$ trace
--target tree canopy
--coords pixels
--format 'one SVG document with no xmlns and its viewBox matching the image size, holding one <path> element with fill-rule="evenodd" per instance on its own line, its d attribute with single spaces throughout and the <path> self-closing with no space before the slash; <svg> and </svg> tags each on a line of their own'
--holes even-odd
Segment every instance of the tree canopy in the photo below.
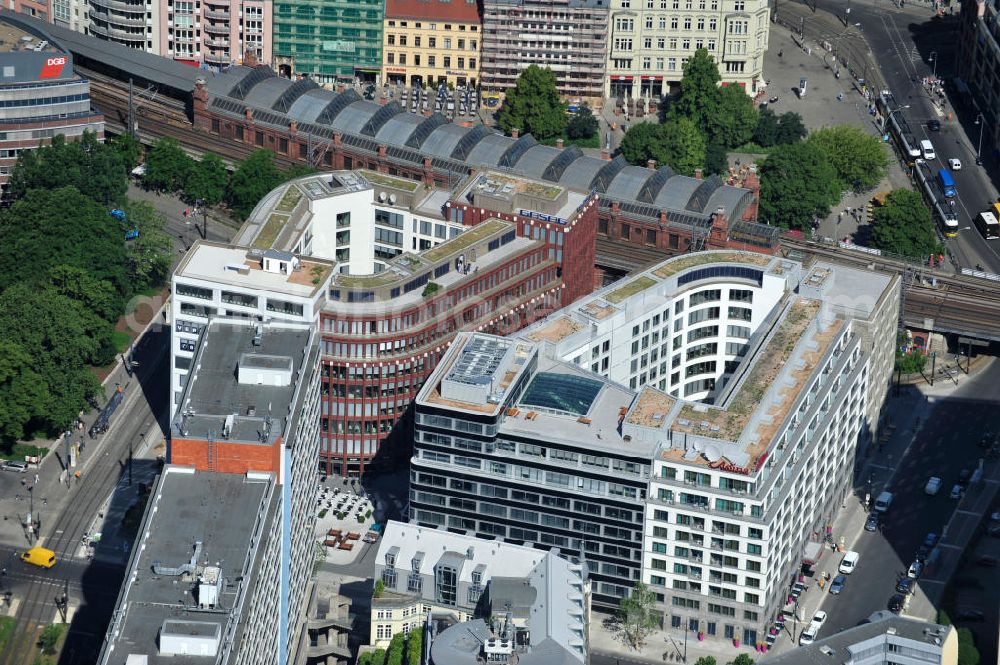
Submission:
<svg viewBox="0 0 1000 665">
<path fill-rule="evenodd" d="M 85 196 L 73 186 L 56 189 L 32 189 L 7 210 L 0 213 L 0 285 L 1 290 L 19 281 L 38 282 L 45 279 L 53 268 L 60 265 L 74 266 L 86 271 L 95 279 L 109 281 L 120 295 L 128 292 L 128 281 L 125 266 L 125 249 L 120 225 L 104 208 Z"/>
<path fill-rule="evenodd" d="M 975 644 L 975 637 L 971 630 L 965 626 L 957 629 L 958 647 L 958 665 L 980 665 L 981 656 Z"/>
<path fill-rule="evenodd" d="M 643 645 L 647 636 L 656 628 L 658 621 L 654 608 L 655 604 L 655 594 L 641 582 L 637 582 L 629 596 L 620 599 L 617 615 L 621 623 L 622 629 L 627 645 L 634 650 L 639 650 Z"/>
<path fill-rule="evenodd" d="M 681 117 L 667 119 L 663 124 L 639 123 L 632 126 L 626 134 L 620 146 L 622 154 L 631 164 L 645 165 L 649 159 L 654 159 L 660 165 L 668 165 L 676 172 L 686 175 L 693 175 L 696 168 L 701 168 L 705 164 L 706 152 L 705 138 L 691 120 Z"/>
<path fill-rule="evenodd" d="M 261 199 L 283 181 L 282 175 L 275 163 L 272 151 L 262 149 L 254 152 L 235 169 L 229 182 L 228 201 L 230 206 L 240 217 L 245 219 Z"/>
<path fill-rule="evenodd" d="M 733 149 L 750 141 L 753 136 L 755 127 L 758 121 L 757 111 L 750 98 L 740 86 L 731 85 L 717 88 L 706 111 L 704 120 L 706 133 L 710 141 Z"/>
<path fill-rule="evenodd" d="M 591 138 L 597 134 L 599 126 L 598 121 L 588 104 L 582 104 L 574 114 L 570 117 L 565 130 L 568 138 L 573 139 L 586 139 Z"/>
<path fill-rule="evenodd" d="M 806 136 L 807 131 L 799 114 L 792 112 L 786 112 L 780 115 L 776 114 L 768 107 L 764 107 L 759 110 L 757 124 L 753 134 L 753 141 L 763 147 L 767 147 L 798 142 Z"/>
<path fill-rule="evenodd" d="M 808 230 L 814 218 L 826 216 L 835 202 L 839 199 L 841 191 L 835 170 L 821 150 L 809 142 L 777 146 L 763 162 L 760 169 L 760 181 L 761 185 L 759 218 L 761 222 L 787 229 Z"/>
<path fill-rule="evenodd" d="M 498 124 L 507 134 L 516 128 L 523 134 L 530 133 L 539 141 L 558 136 L 566 129 L 567 121 L 564 105 L 559 96 L 556 85 L 556 78 L 551 69 L 531 65 L 518 76 L 515 87 L 507 91 L 504 103 L 499 113 Z"/>
<path fill-rule="evenodd" d="M 879 249 L 912 258 L 925 259 L 932 254 L 937 254 L 940 248 L 933 224 L 930 212 L 917 192 L 904 189 L 897 189 L 888 194 L 884 205 L 874 208 L 872 223 L 872 245 Z"/>
<path fill-rule="evenodd" d="M 884 177 L 888 164 L 888 158 L 885 147 L 877 137 L 868 134 L 858 127 L 849 125 L 839 125 L 821 129 L 812 133 L 808 141 L 822 150 L 836 171 L 842 190 L 850 189 L 860 191 L 871 189 Z"/>
<path fill-rule="evenodd" d="M 717 64 L 705 48 L 697 50 L 693 56 L 685 63 L 678 97 L 670 109 L 671 113 L 690 119 L 703 131 L 708 128 L 708 119 L 713 113 L 717 104 L 720 76 Z"/>
<path fill-rule="evenodd" d="M 193 160 L 186 154 L 178 141 L 172 137 L 161 137 L 153 143 L 146 155 L 146 170 L 143 180 L 144 184 L 153 189 L 172 192 L 181 189 L 184 185 L 194 164 Z"/>
<path fill-rule="evenodd" d="M 98 141 L 95 133 L 87 131 L 76 141 L 68 142 L 62 134 L 53 137 L 51 144 L 37 149 L 21 151 L 9 183 L 9 195 L 12 200 L 21 199 L 31 189 L 53 190 L 68 186 L 74 187 L 85 196 L 105 207 L 112 207 L 123 201 L 127 186 L 128 169 L 125 156 L 117 147 Z"/>
<path fill-rule="evenodd" d="M 207 153 L 198 161 L 193 163 L 189 169 L 183 187 L 185 195 L 193 201 L 200 200 L 209 206 L 214 206 L 221 202 L 225 196 L 228 177 L 227 169 L 221 158 L 212 153 Z"/>
</svg>

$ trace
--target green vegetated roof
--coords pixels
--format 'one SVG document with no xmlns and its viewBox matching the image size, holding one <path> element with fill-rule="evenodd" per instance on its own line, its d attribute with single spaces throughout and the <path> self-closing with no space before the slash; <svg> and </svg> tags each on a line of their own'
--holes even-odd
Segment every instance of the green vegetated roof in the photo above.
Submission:
<svg viewBox="0 0 1000 665">
<path fill-rule="evenodd" d="M 656 284 L 656 280 L 644 275 L 609 293 L 603 296 L 604 299 L 612 303 L 616 304 L 621 302 L 627 298 L 644 290 Z"/>
<path fill-rule="evenodd" d="M 753 412 L 763 399 L 768 389 L 777 379 L 779 373 L 790 357 L 798 341 L 820 310 L 820 302 L 800 300 L 792 305 L 767 345 L 756 353 L 754 366 L 725 409 L 710 409 L 701 412 L 696 405 L 687 404 L 681 409 L 678 419 L 688 419 L 694 427 L 703 421 L 719 426 L 719 431 L 700 429 L 696 430 L 700 435 L 732 441 L 739 437 Z"/>
<path fill-rule="evenodd" d="M 252 244 L 253 248 L 263 250 L 270 249 L 280 233 L 289 219 L 289 215 L 283 214 L 272 213 L 262 227 Z"/>
<path fill-rule="evenodd" d="M 276 207 L 277 211 L 285 213 L 291 213 L 302 198 L 302 192 L 295 186 L 289 186 Z"/>
<path fill-rule="evenodd" d="M 384 174 L 366 170 L 360 171 L 365 179 L 374 184 L 378 184 L 411 192 L 416 191 L 420 184 L 410 180 L 394 177 Z"/>
<path fill-rule="evenodd" d="M 526 194 L 533 196 L 551 199 L 554 199 L 563 191 L 561 187 L 532 182 L 524 182 L 522 191 Z"/>
<path fill-rule="evenodd" d="M 506 228 L 510 225 L 500 220 L 491 219 L 465 231 L 455 238 L 441 244 L 422 253 L 421 256 L 428 261 L 433 263 L 449 255 L 467 248 Z"/>
<path fill-rule="evenodd" d="M 659 277 L 666 278 L 687 269 L 710 263 L 740 263 L 766 267 L 774 257 L 750 252 L 713 252 L 709 251 L 690 254 L 670 261 L 652 272 Z"/>
<path fill-rule="evenodd" d="M 400 275 L 387 271 L 384 272 L 365 275 L 347 275 L 341 274 L 336 277 L 335 282 L 337 285 L 348 288 L 373 288 L 388 285 L 400 279 Z"/>
</svg>

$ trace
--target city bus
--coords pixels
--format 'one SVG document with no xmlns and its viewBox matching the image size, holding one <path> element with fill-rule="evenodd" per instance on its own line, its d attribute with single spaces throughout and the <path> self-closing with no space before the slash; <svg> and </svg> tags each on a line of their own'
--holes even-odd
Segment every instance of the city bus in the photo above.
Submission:
<svg viewBox="0 0 1000 665">
<path fill-rule="evenodd" d="M 954 179 L 948 169 L 943 168 L 938 171 L 938 178 L 945 196 L 949 198 L 955 198 L 957 195 Z"/>
<path fill-rule="evenodd" d="M 991 212 L 983 212 L 978 215 L 975 221 L 977 228 L 985 239 L 992 239 L 1000 237 L 1000 224 L 996 215 Z"/>
<path fill-rule="evenodd" d="M 992 212 L 997 219 L 1000 220 L 1000 199 L 996 202 L 991 204 L 992 206 Z"/>
</svg>

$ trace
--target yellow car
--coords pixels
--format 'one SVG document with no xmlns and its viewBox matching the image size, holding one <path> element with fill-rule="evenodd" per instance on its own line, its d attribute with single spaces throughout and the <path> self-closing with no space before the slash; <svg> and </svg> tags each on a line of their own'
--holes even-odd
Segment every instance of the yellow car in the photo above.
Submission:
<svg viewBox="0 0 1000 665">
<path fill-rule="evenodd" d="M 20 558 L 24 562 L 47 569 L 53 567 L 56 562 L 56 556 L 54 551 L 41 547 L 35 547 L 22 553 Z"/>
</svg>

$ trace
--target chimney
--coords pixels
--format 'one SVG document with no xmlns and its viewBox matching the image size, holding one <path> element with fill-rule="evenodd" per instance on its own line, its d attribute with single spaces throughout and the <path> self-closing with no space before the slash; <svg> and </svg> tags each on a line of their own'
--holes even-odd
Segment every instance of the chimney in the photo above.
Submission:
<svg viewBox="0 0 1000 665">
<path fill-rule="evenodd" d="M 694 172 L 694 175 L 695 179 L 700 180 L 703 178 L 703 172 L 702 168 L 696 168 Z"/>
<path fill-rule="evenodd" d="M 564 141 L 562 138 L 558 138 L 556 141 L 555 147 L 558 149 L 563 149 L 564 147 Z"/>
<path fill-rule="evenodd" d="M 514 140 L 519 138 L 519 131 L 516 127 L 511 130 L 511 136 Z"/>
<path fill-rule="evenodd" d="M 290 122 L 289 129 L 289 133 L 293 135 L 297 134 L 297 122 L 293 120 Z"/>
<path fill-rule="evenodd" d="M 648 169 L 655 169 L 656 167 L 656 160 L 652 159 L 648 159 L 646 165 Z"/>
<path fill-rule="evenodd" d="M 610 154 L 608 150 L 602 150 L 600 154 L 600 158 L 605 161 L 610 161 L 611 159 Z"/>
<path fill-rule="evenodd" d="M 195 89 L 193 93 L 193 106 L 196 111 L 204 112 L 207 111 L 208 95 L 205 78 L 200 77 L 195 80 Z"/>
<path fill-rule="evenodd" d="M 245 107 L 245 118 L 248 122 L 252 123 L 253 121 L 253 113 L 251 108 L 249 107 Z"/>
</svg>

